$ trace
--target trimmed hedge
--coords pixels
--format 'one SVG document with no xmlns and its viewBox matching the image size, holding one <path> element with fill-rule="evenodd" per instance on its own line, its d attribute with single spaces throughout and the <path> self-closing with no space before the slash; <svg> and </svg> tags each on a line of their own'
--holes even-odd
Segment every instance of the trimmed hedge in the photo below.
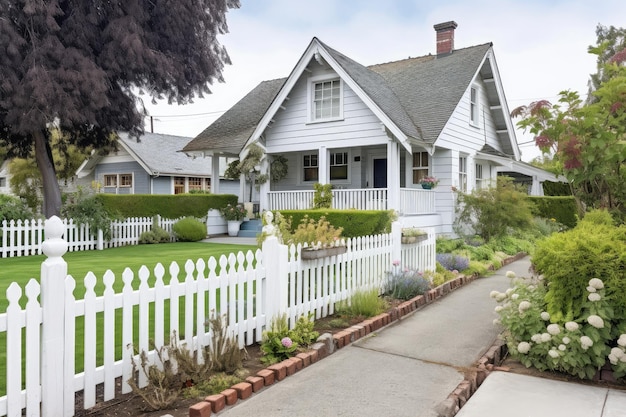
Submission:
<svg viewBox="0 0 626 417">
<path fill-rule="evenodd" d="M 543 185 L 543 191 L 545 196 L 570 196 L 572 195 L 570 187 L 568 183 L 558 182 L 544 181 L 542 185 Z"/>
<path fill-rule="evenodd" d="M 292 233 L 296 229 L 305 215 L 317 220 L 324 215 L 328 222 L 334 226 L 343 228 L 342 237 L 351 237 L 373 235 L 383 233 L 389 233 L 391 229 L 391 224 L 394 218 L 394 211 L 356 210 L 338 210 L 320 209 L 318 210 L 283 210 L 279 212 L 287 219 L 291 217 L 291 221 Z"/>
<path fill-rule="evenodd" d="M 549 219 L 553 218 L 558 222 L 570 228 L 576 227 L 577 221 L 577 211 L 575 199 L 571 196 L 545 196 L 541 197 L 535 196 L 529 196 L 530 201 L 534 203 L 535 207 L 534 214 L 540 217 Z"/>
<path fill-rule="evenodd" d="M 226 194 L 188 194 L 166 195 L 144 195 L 140 194 L 126 195 L 118 195 L 101 193 L 96 196 L 103 204 L 107 212 L 112 215 L 126 218 L 133 217 L 152 217 L 159 214 L 162 218 L 174 219 L 191 216 L 201 218 L 205 217 L 209 209 L 220 209 L 230 203 L 237 204 L 238 196 Z"/>
</svg>

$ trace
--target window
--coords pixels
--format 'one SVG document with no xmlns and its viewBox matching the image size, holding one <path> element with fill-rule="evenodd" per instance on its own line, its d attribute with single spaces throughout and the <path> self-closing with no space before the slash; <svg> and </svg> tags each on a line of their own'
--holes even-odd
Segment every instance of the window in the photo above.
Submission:
<svg viewBox="0 0 626 417">
<path fill-rule="evenodd" d="M 429 157 L 427 152 L 414 152 L 413 155 L 412 171 L 413 173 L 413 184 L 419 184 L 423 178 L 428 177 Z"/>
<path fill-rule="evenodd" d="M 342 84 L 340 79 L 312 82 L 312 98 L 311 102 L 312 106 L 311 113 L 311 121 L 319 121 L 339 119 L 342 117 Z"/>
<path fill-rule="evenodd" d="M 318 154 L 308 154 L 303 156 L 303 181 L 309 182 L 318 180 Z"/>
<path fill-rule="evenodd" d="M 115 175 L 104 175 L 104 187 L 117 187 L 117 181 L 118 177 L 116 173 Z"/>
<path fill-rule="evenodd" d="M 330 180 L 348 180 L 348 152 L 337 152 L 335 153 L 330 153 Z"/>
<path fill-rule="evenodd" d="M 185 193 L 185 178 L 183 177 L 174 177 L 174 194 L 180 194 Z"/>
<path fill-rule="evenodd" d="M 459 191 L 463 192 L 467 192 L 467 158 L 465 157 L 459 157 Z"/>
<path fill-rule="evenodd" d="M 203 178 L 195 177 L 192 177 L 188 178 L 188 190 L 191 191 L 193 190 L 202 191 L 204 190 L 204 183 Z"/>
<path fill-rule="evenodd" d="M 6 177 L 0 177 L 0 188 L 2 188 L 6 187 Z"/>
<path fill-rule="evenodd" d="M 122 187 L 131 187 L 132 185 L 132 174 L 120 174 L 119 177 L 119 186 Z"/>
<path fill-rule="evenodd" d="M 476 164 L 476 189 L 478 190 L 482 189 L 484 177 L 483 179 L 483 166 L 479 164 Z"/>
<path fill-rule="evenodd" d="M 470 124 L 477 126 L 479 125 L 479 119 L 478 108 L 479 110 L 478 101 L 478 91 L 476 87 L 471 87 L 470 92 Z"/>
</svg>

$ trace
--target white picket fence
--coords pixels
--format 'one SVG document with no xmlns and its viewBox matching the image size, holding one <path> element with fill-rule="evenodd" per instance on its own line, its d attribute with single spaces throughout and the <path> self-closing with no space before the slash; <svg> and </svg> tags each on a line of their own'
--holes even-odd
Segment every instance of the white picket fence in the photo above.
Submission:
<svg viewBox="0 0 626 417">
<path fill-rule="evenodd" d="M 394 222 L 392 233 L 347 240 L 347 253 L 314 260 L 301 260 L 301 247 L 280 245 L 274 237 L 267 238 L 261 249 L 227 257 L 187 260 L 182 271 L 176 262 L 167 268 L 159 263 L 152 271 L 144 266 L 136 273 L 127 268 L 122 274 L 123 290 L 116 293 L 113 286 L 118 278 L 109 270 L 102 278 L 104 288 L 101 294 L 96 294 L 97 277 L 90 271 L 81 282 L 67 275 L 67 265 L 62 257 L 68 249 L 68 243 L 61 238 L 67 227 L 60 219 L 53 217 L 47 221 L 44 230 L 46 238 L 41 251 L 47 256 L 41 267 L 41 283 L 32 278 L 23 290 L 15 282 L 7 288 L 8 309 L 0 317 L 0 336 L 6 335 L 6 393 L 0 397 L 0 416 L 61 416 L 73 416 L 75 412 L 75 392 L 83 391 L 83 407 L 88 410 L 99 400 L 106 401 L 115 398 L 115 378 L 122 377 L 122 394 L 132 391 L 127 382 L 133 375 L 132 362 L 140 360 L 134 352 L 149 352 L 149 359 L 156 360 L 150 339 L 158 350 L 172 341 L 194 352 L 199 362 L 204 362 L 204 348 L 209 345 L 212 335 L 205 325 L 206 319 L 214 314 L 227 315 L 228 332 L 237 337 L 240 347 L 261 341 L 262 333 L 273 317 L 286 313 L 292 327 L 299 316 L 313 314 L 317 319 L 332 314 L 335 303 L 348 299 L 358 289 L 380 288 L 395 259 L 405 264 L 420 264 L 435 269 L 434 230 L 429 230 L 429 240 L 411 246 L 431 248 L 416 252 L 401 244 L 401 226 Z M 77 373 L 75 367 L 75 351 L 78 342 L 84 348 L 83 370 Z M 77 285 L 85 285 L 85 297 L 77 300 L 74 295 Z M 83 323 L 84 339 L 76 341 L 77 323 Z M 140 372 L 137 381 L 140 387 L 147 386 L 146 377 Z M 96 387 L 103 383 L 103 397 L 96 398 Z M 116 357 L 116 349 L 121 343 L 122 354 Z M 101 356 L 97 354 L 97 345 L 103 346 Z M 165 318 L 169 306 L 169 327 Z M 428 255 L 432 259 L 412 259 Z"/>
<path fill-rule="evenodd" d="M 68 244 L 68 251 L 101 250 L 107 248 L 138 244 L 141 234 L 152 229 L 153 219 L 149 217 L 134 217 L 112 222 L 111 227 L 111 240 L 104 240 L 101 231 L 93 230 L 87 225 L 75 224 L 72 218 L 62 220 L 66 228 L 65 239 Z M 44 227 L 44 221 L 39 219 L 31 220 L 3 220 L 1 225 L 0 254 L 2 258 L 8 257 L 37 255 L 41 254 L 41 245 L 45 238 Z M 157 222 L 159 226 L 171 233 L 173 225 L 178 219 L 163 219 L 158 217 Z"/>
</svg>

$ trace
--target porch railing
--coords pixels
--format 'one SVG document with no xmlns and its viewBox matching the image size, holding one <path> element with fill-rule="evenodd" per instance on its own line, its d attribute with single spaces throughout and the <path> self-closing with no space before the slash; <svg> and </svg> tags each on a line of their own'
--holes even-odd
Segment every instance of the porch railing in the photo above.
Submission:
<svg viewBox="0 0 626 417">
<path fill-rule="evenodd" d="M 377 210 L 395 209 L 400 213 L 406 215 L 427 214 L 436 212 L 435 207 L 435 193 L 430 190 L 400 188 L 400 207 L 388 207 L 388 189 L 384 188 L 374 189 L 333 189 L 333 208 L 338 209 Z M 314 191 L 308 190 L 296 190 L 292 191 L 271 191 L 268 196 L 269 210 L 300 210 L 312 208 Z"/>
</svg>

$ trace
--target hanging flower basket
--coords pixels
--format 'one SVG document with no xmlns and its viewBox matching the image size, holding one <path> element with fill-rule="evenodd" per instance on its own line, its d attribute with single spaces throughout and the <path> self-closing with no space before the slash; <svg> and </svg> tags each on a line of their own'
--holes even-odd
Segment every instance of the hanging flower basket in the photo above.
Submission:
<svg viewBox="0 0 626 417">
<path fill-rule="evenodd" d="M 410 244 L 425 241 L 428 237 L 427 233 L 422 235 L 412 236 L 402 236 L 401 239 L 401 243 L 404 244 Z"/>
<path fill-rule="evenodd" d="M 344 246 L 333 246 L 335 247 L 322 248 L 318 249 L 312 248 L 302 248 L 300 256 L 302 260 L 312 260 L 332 256 L 334 256 L 346 253 L 348 247 Z"/>
</svg>

